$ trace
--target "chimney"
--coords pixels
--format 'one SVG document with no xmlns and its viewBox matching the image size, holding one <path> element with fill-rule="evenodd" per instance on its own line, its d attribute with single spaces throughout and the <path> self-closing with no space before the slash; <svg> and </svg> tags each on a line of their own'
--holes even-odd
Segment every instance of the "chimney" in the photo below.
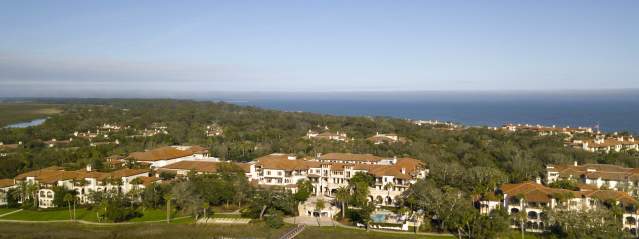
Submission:
<svg viewBox="0 0 639 239">
<path fill-rule="evenodd" d="M 578 162 L 576 161 L 574 161 L 574 166 L 578 166 Z"/>
<path fill-rule="evenodd" d="M 393 159 L 393 164 L 396 164 L 397 162 L 397 156 L 394 156 Z"/>
<path fill-rule="evenodd" d="M 321 159 L 320 158 L 322 154 L 323 153 L 317 153 L 316 156 L 317 159 Z"/>
<path fill-rule="evenodd" d="M 86 170 L 87 172 L 91 172 L 92 171 L 92 167 L 91 164 L 87 164 L 86 166 Z"/>
<path fill-rule="evenodd" d="M 536 177 L 535 181 L 537 184 L 541 184 L 541 179 L 538 175 L 538 177 Z"/>
<path fill-rule="evenodd" d="M 402 174 L 406 174 L 406 168 L 401 168 L 401 172 Z"/>
</svg>

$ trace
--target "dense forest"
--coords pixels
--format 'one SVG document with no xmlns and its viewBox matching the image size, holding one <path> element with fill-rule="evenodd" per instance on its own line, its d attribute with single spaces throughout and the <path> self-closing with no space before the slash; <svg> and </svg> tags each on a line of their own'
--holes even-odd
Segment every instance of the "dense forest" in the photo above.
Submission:
<svg viewBox="0 0 639 239">
<path fill-rule="evenodd" d="M 533 133 L 496 131 L 483 127 L 468 127 L 464 129 L 452 130 L 416 125 L 407 120 L 383 117 L 346 117 L 308 113 L 286 112 L 239 106 L 222 102 L 203 102 L 179 100 L 50 100 L 41 103 L 57 104 L 65 109 L 62 113 L 51 117 L 41 126 L 19 129 L 0 129 L 0 142 L 7 144 L 22 142 L 23 146 L 0 161 L 0 177 L 11 177 L 20 172 L 52 165 L 79 167 L 87 163 L 99 164 L 105 158 L 112 155 L 121 155 L 162 145 L 195 144 L 209 147 L 212 155 L 226 160 L 237 161 L 249 161 L 257 157 L 274 152 L 293 153 L 302 156 L 312 156 L 318 153 L 337 152 L 370 153 L 382 156 L 410 156 L 424 161 L 435 170 L 445 170 L 452 173 L 446 181 L 459 182 L 454 175 L 464 175 L 463 171 L 478 167 L 493 168 L 506 175 L 509 182 L 519 182 L 541 176 L 545 165 L 549 163 L 595 162 L 637 167 L 639 156 L 626 153 L 596 154 L 564 147 L 563 137 L 557 136 L 538 136 Z M 90 143 L 80 140 L 72 141 L 70 147 L 49 148 L 41 142 L 52 139 L 69 139 L 74 132 L 92 130 L 105 123 L 124 125 L 132 128 L 109 134 L 109 140 L 119 139 L 120 145 L 106 145 L 95 147 L 85 147 Z M 346 133 L 355 140 L 348 142 L 339 142 L 303 139 L 304 134 L 310 129 L 320 131 L 325 128 Z M 408 143 L 375 145 L 364 140 L 377 132 L 394 133 L 409 139 Z M 154 124 L 167 125 L 169 134 L 138 138 L 125 137 L 131 130 L 149 128 Z M 207 137 L 203 130 L 212 123 L 222 126 L 224 134 L 218 137 Z"/>
</svg>

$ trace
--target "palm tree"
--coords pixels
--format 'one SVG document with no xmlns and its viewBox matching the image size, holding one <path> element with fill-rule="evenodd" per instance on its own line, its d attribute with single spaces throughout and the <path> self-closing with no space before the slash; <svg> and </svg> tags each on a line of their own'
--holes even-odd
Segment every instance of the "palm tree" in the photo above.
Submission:
<svg viewBox="0 0 639 239">
<path fill-rule="evenodd" d="M 208 220 L 208 216 L 207 212 L 210 207 L 210 204 L 208 202 L 204 202 L 201 207 L 202 207 L 203 211 L 203 217 L 207 219 L 204 220 Z"/>
<path fill-rule="evenodd" d="M 316 200 L 315 205 L 315 210 L 318 211 L 319 211 L 319 217 L 317 218 L 318 224 L 318 226 L 321 226 L 319 219 L 321 216 L 321 212 L 325 207 L 325 201 L 322 199 L 320 198 Z"/>
<path fill-rule="evenodd" d="M 350 197 L 350 190 L 346 187 L 339 187 L 336 192 L 336 199 L 341 202 L 342 212 L 342 218 L 345 218 L 346 205 L 346 201 L 348 201 Z"/>
<path fill-rule="evenodd" d="M 75 218 L 72 216 L 71 209 L 71 201 L 73 201 L 73 196 L 71 194 L 67 193 L 66 193 L 63 198 L 64 202 L 66 202 L 68 206 L 69 214 L 69 216 L 73 219 Z"/>
<path fill-rule="evenodd" d="M 96 210 L 96 215 L 98 219 L 99 222 L 101 222 L 103 218 L 104 217 L 106 216 L 108 209 L 108 203 L 107 199 L 102 199 L 99 206 L 99 210 Z M 100 212 L 102 212 L 103 213 L 101 217 Z"/>
<path fill-rule="evenodd" d="M 512 215 L 514 219 L 520 222 L 521 238 L 524 239 L 525 226 L 525 222 L 527 219 L 527 213 L 523 210 L 520 211 Z"/>
<path fill-rule="evenodd" d="M 166 202 L 167 211 L 166 214 L 167 220 L 166 218 L 167 223 L 170 223 L 170 205 L 172 198 L 173 200 L 173 195 L 167 193 L 167 194 L 164 195 L 164 199 Z"/>
<path fill-rule="evenodd" d="M 34 208 L 37 208 L 38 206 L 38 195 L 39 185 L 36 183 L 27 183 L 26 186 L 26 194 L 30 195 L 31 199 L 32 199 L 34 204 Z"/>
<path fill-rule="evenodd" d="M 385 184 L 383 188 L 386 192 L 387 190 L 387 197 L 390 197 L 390 190 L 394 188 L 395 185 L 393 184 L 395 183 L 389 182 Z"/>
<path fill-rule="evenodd" d="M 28 195 L 27 192 L 27 184 L 24 180 L 23 182 L 20 182 L 17 186 L 16 191 L 14 191 L 14 195 L 18 196 L 19 200 L 23 201 L 24 203 Z"/>
</svg>

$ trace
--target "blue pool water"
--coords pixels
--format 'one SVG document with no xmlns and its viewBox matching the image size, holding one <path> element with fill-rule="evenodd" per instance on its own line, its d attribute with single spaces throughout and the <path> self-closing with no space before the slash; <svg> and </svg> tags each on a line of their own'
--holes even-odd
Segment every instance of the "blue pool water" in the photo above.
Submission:
<svg viewBox="0 0 639 239">
<path fill-rule="evenodd" d="M 373 222 L 378 223 L 383 223 L 385 220 L 386 215 L 384 214 L 375 214 L 371 216 L 371 217 L 373 221 Z"/>
</svg>

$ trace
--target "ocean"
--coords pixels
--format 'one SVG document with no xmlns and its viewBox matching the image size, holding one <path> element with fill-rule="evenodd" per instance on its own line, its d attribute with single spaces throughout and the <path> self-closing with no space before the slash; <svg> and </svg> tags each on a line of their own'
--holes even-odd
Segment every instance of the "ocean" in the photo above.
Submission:
<svg viewBox="0 0 639 239">
<path fill-rule="evenodd" d="M 241 105 L 248 105 L 277 110 L 310 112 L 339 115 L 360 116 L 387 116 L 410 119 L 450 121 L 470 126 L 500 126 L 506 123 L 521 123 L 578 127 L 576 126 L 597 127 L 606 132 L 618 132 L 627 131 L 635 134 L 639 133 L 639 93 L 635 91 L 625 91 L 621 92 L 585 92 L 559 93 L 513 92 L 505 93 L 483 92 L 478 93 L 450 92 L 410 92 L 406 93 L 396 92 L 392 93 L 384 92 L 350 93 L 267 94 L 238 95 L 226 96 L 218 99 Z"/>
</svg>

